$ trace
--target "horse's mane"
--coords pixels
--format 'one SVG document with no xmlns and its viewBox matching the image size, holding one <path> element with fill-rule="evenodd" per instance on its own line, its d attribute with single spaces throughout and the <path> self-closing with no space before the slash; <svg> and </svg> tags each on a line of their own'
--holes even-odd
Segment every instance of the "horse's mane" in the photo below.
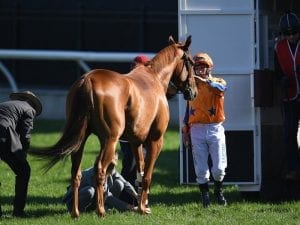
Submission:
<svg viewBox="0 0 300 225">
<path fill-rule="evenodd" d="M 152 60 L 145 64 L 148 65 L 152 68 L 152 69 L 154 73 L 159 73 L 165 66 L 165 65 L 169 64 L 169 62 L 174 60 L 174 58 L 176 55 L 177 46 L 176 44 L 172 44 L 161 50 Z"/>
</svg>

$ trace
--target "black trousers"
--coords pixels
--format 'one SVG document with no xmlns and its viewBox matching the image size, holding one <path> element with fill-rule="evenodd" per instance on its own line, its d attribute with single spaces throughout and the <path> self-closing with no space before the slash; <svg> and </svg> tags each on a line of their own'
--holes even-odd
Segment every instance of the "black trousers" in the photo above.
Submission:
<svg viewBox="0 0 300 225">
<path fill-rule="evenodd" d="M 288 170 L 300 170 L 300 154 L 298 146 L 297 137 L 298 128 L 300 120 L 300 101 L 294 100 L 294 101 L 286 102 L 285 101 L 283 106 L 284 112 L 284 132 L 286 153 L 287 155 Z"/>
<path fill-rule="evenodd" d="M 136 175 L 136 164 L 132 150 L 130 145 L 129 142 L 120 142 L 121 151 L 123 155 L 122 164 L 121 175 L 134 186 L 135 185 Z"/>
<path fill-rule="evenodd" d="M 13 204 L 14 208 L 14 212 L 16 213 L 20 212 L 24 210 L 27 198 L 28 186 L 31 170 L 30 166 L 26 158 L 26 153 L 22 152 L 21 150 L 13 153 L 8 149 L 8 145 L 4 142 L 0 142 L 0 157 L 12 170 L 16 176 L 15 179 L 15 196 Z"/>
<path fill-rule="evenodd" d="M 120 141 L 120 145 L 122 154 L 123 154 L 122 165 L 121 174 L 124 178 L 126 180 L 130 183 L 135 187 L 136 173 L 136 164 L 132 150 L 130 145 L 129 142 L 126 142 Z M 122 200 L 130 204 L 134 204 L 134 198 L 130 196 L 127 192 L 123 191 L 119 197 Z"/>
</svg>

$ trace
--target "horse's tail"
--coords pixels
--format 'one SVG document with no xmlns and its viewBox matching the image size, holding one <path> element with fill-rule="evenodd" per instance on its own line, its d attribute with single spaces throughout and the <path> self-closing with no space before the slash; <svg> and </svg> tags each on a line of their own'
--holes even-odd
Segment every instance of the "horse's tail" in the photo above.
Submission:
<svg viewBox="0 0 300 225">
<path fill-rule="evenodd" d="M 28 153 L 40 158 L 49 160 L 49 162 L 45 165 L 44 169 L 47 171 L 53 167 L 57 163 L 61 160 L 65 159 L 71 154 L 76 152 L 83 147 L 84 142 L 89 134 L 88 127 L 89 123 L 90 112 L 93 107 L 93 97 L 91 81 L 87 76 L 83 76 L 82 78 L 74 83 L 69 92 L 67 98 L 66 107 L 66 111 L 67 115 L 66 122 L 62 135 L 55 145 L 50 147 L 41 149 L 30 149 Z"/>
</svg>

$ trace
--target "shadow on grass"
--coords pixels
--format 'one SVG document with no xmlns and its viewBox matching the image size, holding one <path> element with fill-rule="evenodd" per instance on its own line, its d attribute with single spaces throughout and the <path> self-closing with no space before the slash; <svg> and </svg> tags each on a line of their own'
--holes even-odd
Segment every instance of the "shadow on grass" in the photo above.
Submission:
<svg viewBox="0 0 300 225">
<path fill-rule="evenodd" d="M 183 205 L 194 203 L 198 204 L 201 203 L 201 199 L 200 192 L 196 186 L 193 190 L 189 189 L 189 191 L 184 193 L 172 193 L 168 192 L 156 194 L 150 194 L 149 198 L 150 204 L 151 205 L 161 204 L 178 206 Z M 243 201 L 242 200 L 238 192 L 224 192 L 224 194 L 229 204 L 239 202 Z M 216 201 L 214 194 L 211 191 L 210 195 L 212 203 L 215 203 Z"/>
<path fill-rule="evenodd" d="M 39 196 L 28 196 L 27 200 L 27 204 L 31 203 L 35 205 L 40 205 L 40 208 L 39 206 L 35 206 L 36 209 L 31 209 L 25 208 L 25 210 L 27 214 L 26 218 L 35 218 L 49 216 L 47 215 L 53 216 L 53 214 L 63 214 L 67 213 L 67 209 L 66 208 L 63 204 L 60 197 Z M 1 205 L 11 205 L 12 208 L 13 202 L 13 197 L 8 197 L 4 196 L 3 198 L 1 195 Z M 57 204 L 61 204 L 63 208 L 59 209 L 56 207 L 51 207 L 51 205 L 55 205 Z M 3 213 L 5 218 L 6 217 L 5 215 L 11 214 L 11 212 L 5 211 Z"/>
</svg>

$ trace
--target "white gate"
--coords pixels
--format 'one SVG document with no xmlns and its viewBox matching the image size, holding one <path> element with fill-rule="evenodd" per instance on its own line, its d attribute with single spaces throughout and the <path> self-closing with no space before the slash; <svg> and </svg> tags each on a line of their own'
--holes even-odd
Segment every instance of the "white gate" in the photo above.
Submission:
<svg viewBox="0 0 300 225">
<path fill-rule="evenodd" d="M 178 10 L 179 20 L 179 39 L 184 40 L 188 35 L 192 35 L 192 40 L 191 53 L 194 54 L 200 51 L 207 52 L 212 58 L 214 62 L 213 74 L 223 78 L 227 81 L 228 89 L 225 95 L 225 106 L 226 120 L 224 124 L 226 131 L 226 138 L 228 154 L 228 163 L 227 174 L 224 181 L 228 184 L 235 184 L 239 185 L 240 190 L 251 191 L 256 191 L 260 189 L 261 174 L 260 155 L 260 134 L 259 111 L 255 108 L 254 102 L 253 74 L 257 64 L 258 54 L 257 44 L 256 42 L 258 35 L 255 19 L 257 14 L 253 0 L 179 0 Z M 195 183 L 195 177 L 191 152 L 185 151 L 181 143 L 180 150 L 180 179 L 181 183 Z M 181 125 L 185 112 L 185 102 L 181 96 L 179 102 L 179 117 Z"/>
</svg>

